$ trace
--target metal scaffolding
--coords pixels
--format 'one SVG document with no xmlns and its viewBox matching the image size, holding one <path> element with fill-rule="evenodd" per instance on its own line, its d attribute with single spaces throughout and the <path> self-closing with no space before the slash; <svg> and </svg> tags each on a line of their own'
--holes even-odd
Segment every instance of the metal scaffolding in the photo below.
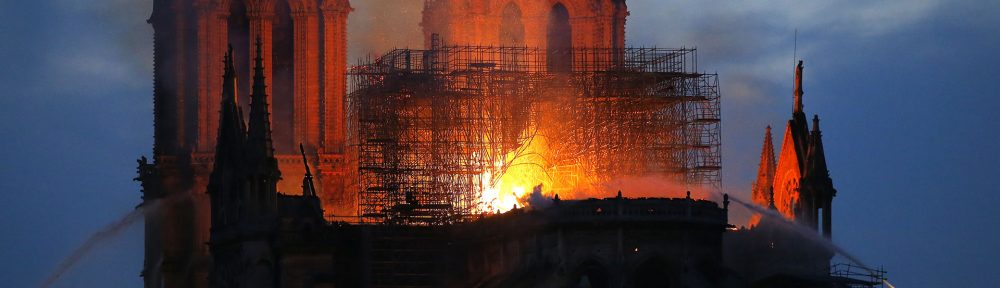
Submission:
<svg viewBox="0 0 1000 288">
<path fill-rule="evenodd" d="M 628 48 L 624 49 L 572 49 L 572 67 L 550 67 L 545 58 L 553 51 L 522 47 L 436 46 L 428 50 L 394 50 L 380 57 L 364 59 L 349 70 L 351 85 L 348 98 L 349 136 L 353 164 L 357 165 L 360 214 L 365 221 L 409 225 L 431 225 L 457 222 L 484 211 L 479 199 L 488 181 L 484 175 L 502 175 L 526 143 L 542 136 L 550 146 L 544 156 L 546 173 L 558 174 L 568 170 L 597 182 L 619 177 L 655 175 L 672 178 L 686 184 L 718 185 L 720 168 L 719 95 L 717 75 L 698 73 L 695 49 Z"/>
</svg>

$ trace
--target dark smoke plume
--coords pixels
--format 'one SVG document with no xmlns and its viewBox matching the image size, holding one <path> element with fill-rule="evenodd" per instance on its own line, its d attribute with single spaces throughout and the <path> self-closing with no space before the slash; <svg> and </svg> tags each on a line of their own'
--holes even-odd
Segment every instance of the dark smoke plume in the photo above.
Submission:
<svg viewBox="0 0 1000 288">
<path fill-rule="evenodd" d="M 546 197 L 543 193 L 543 184 L 538 185 L 534 186 L 531 193 L 527 195 L 527 199 L 528 207 L 535 209 L 544 209 L 552 204 L 552 198 Z"/>
</svg>

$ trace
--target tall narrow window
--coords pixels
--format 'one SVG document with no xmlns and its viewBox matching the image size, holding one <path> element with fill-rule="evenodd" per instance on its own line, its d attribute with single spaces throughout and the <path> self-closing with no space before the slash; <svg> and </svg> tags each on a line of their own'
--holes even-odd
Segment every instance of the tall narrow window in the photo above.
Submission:
<svg viewBox="0 0 1000 288">
<path fill-rule="evenodd" d="M 572 69 L 572 28 L 569 21 L 570 16 L 568 11 L 562 3 L 556 3 L 550 12 L 547 33 L 547 61 L 549 72 L 570 72 Z"/>
<path fill-rule="evenodd" d="M 291 9 L 287 1 L 276 1 L 274 23 L 272 27 L 273 50 L 272 55 L 272 69 L 273 73 L 271 102 L 272 106 L 272 126 L 275 151 L 281 153 L 297 153 L 297 146 L 292 142 L 294 97 L 293 93 L 294 73 L 293 69 L 294 59 L 294 32 L 291 14 Z"/>
<path fill-rule="evenodd" d="M 503 11 L 502 17 L 502 21 L 500 29 L 500 46 L 524 46 L 524 26 L 522 20 L 522 13 L 518 6 L 512 2 L 507 4 Z"/>
</svg>

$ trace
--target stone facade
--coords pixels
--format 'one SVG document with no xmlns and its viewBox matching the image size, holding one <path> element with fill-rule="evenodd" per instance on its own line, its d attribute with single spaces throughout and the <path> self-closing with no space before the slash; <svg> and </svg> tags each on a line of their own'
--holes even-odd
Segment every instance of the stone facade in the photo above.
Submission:
<svg viewBox="0 0 1000 288">
<path fill-rule="evenodd" d="M 570 70 L 575 60 L 594 60 L 590 59 L 574 59 L 571 49 L 600 48 L 624 48 L 625 19 L 629 13 L 624 0 L 486 0 L 432 0 L 426 2 L 421 24 L 425 38 L 425 47 L 434 46 L 435 35 L 440 37 L 446 45 L 479 46 L 507 46 L 540 48 L 548 51 L 545 55 L 549 71 Z"/>
<path fill-rule="evenodd" d="M 262 60 L 264 93 L 271 103 L 267 111 L 276 132 L 274 140 L 275 157 L 285 176 L 276 184 L 279 191 L 298 191 L 305 170 L 296 145 L 303 144 L 317 173 L 317 189 L 325 209 L 330 215 L 349 216 L 356 214 L 357 197 L 347 192 L 344 169 L 345 137 L 343 103 L 346 86 L 346 20 L 351 8 L 347 0 L 155 0 L 149 22 L 154 27 L 154 164 L 162 180 L 158 187 L 147 189 L 146 199 L 175 198 L 158 216 L 147 221 L 146 268 L 143 273 L 147 287 L 203 287 L 209 269 L 208 252 L 210 213 L 209 197 L 205 192 L 213 165 L 223 92 L 223 55 L 230 44 L 233 48 L 234 74 L 241 79 L 250 79 L 252 61 L 260 55 Z M 249 110 L 249 81 L 234 84 L 237 104 L 244 110 Z M 261 39 L 260 52 L 253 48 L 253 39 Z"/>
<path fill-rule="evenodd" d="M 462 45 L 506 46 L 521 46 L 547 48 L 619 48 L 624 47 L 625 20 L 628 15 L 627 7 L 624 0 L 488 0 L 434 0 L 426 2 L 422 26 L 425 36 L 426 46 L 430 47 L 431 35 L 438 34 L 449 44 Z M 568 40 L 571 45 L 555 43 Z"/>
</svg>

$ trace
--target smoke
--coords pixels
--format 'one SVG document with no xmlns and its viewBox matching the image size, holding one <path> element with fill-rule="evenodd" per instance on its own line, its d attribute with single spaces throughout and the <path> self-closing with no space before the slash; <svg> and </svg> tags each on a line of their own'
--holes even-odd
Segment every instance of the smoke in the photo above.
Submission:
<svg viewBox="0 0 1000 288">
<path fill-rule="evenodd" d="M 116 41 L 112 42 L 127 61 L 132 71 L 152 71 L 152 26 L 145 23 L 152 10 L 152 1 L 118 0 L 106 0 L 97 2 L 104 5 L 97 5 L 93 8 L 103 27 L 113 34 Z"/>
<path fill-rule="evenodd" d="M 174 202 L 178 199 L 188 197 L 189 193 L 178 193 L 177 196 L 173 196 L 162 199 L 154 200 L 147 202 L 113 222 L 105 226 L 93 234 L 81 245 L 73 251 L 70 255 L 63 259 L 52 273 L 41 283 L 40 287 L 44 288 L 49 287 L 56 283 L 64 274 L 72 269 L 76 264 L 93 250 L 106 241 L 116 238 L 135 223 L 145 218 L 146 215 L 157 213 L 163 205 Z"/>
<path fill-rule="evenodd" d="M 748 209 L 761 215 L 772 223 L 776 223 L 777 228 L 792 232 L 815 244 L 819 244 L 830 251 L 833 251 L 873 275 L 881 275 L 876 270 L 871 268 L 860 259 L 853 255 L 834 243 L 829 239 L 821 235 L 814 229 L 794 221 L 789 220 L 777 211 L 749 202 L 735 196 L 729 195 L 728 199 Z M 887 287 L 892 288 L 896 288 L 887 279 L 883 278 L 878 280 Z"/>
<path fill-rule="evenodd" d="M 423 1 L 401 0 L 366 0 L 350 2 L 354 10 L 348 17 L 348 61 L 349 65 L 361 57 L 368 55 L 380 55 L 394 48 L 422 48 L 424 37 L 420 24 L 422 17 Z"/>
<path fill-rule="evenodd" d="M 874 271 L 858 258 L 854 256 L 835 244 L 830 240 L 824 237 L 811 228 L 787 219 L 777 211 L 745 201 L 737 197 L 730 195 L 729 198 L 731 201 L 736 203 L 759 214 L 775 223 L 779 224 L 778 227 L 795 233 L 814 243 L 821 245 L 826 248 L 839 254 L 850 261 L 866 270 Z"/>
<path fill-rule="evenodd" d="M 616 196 L 618 191 L 621 191 L 624 197 L 630 197 L 634 198 L 643 197 L 652 197 L 683 198 L 688 196 L 687 192 L 691 193 L 691 197 L 696 199 L 719 200 L 713 195 L 711 187 L 701 185 L 685 184 L 669 177 L 657 176 L 626 176 L 613 179 L 600 184 L 602 194 L 594 196 L 595 198 L 610 197 Z"/>
<path fill-rule="evenodd" d="M 614 179 L 593 184 L 582 184 L 561 192 L 551 191 L 553 187 L 542 184 L 535 185 L 529 193 L 519 194 L 513 194 L 517 197 L 517 203 L 533 209 L 544 209 L 553 203 L 553 198 L 558 194 L 560 198 L 565 200 L 595 198 L 607 198 L 616 197 L 620 191 L 623 197 L 636 198 L 681 198 L 690 197 L 694 199 L 700 199 L 713 201 L 722 203 L 722 197 L 714 193 L 713 187 L 702 185 L 684 184 L 673 178 L 661 176 L 622 176 Z"/>
<path fill-rule="evenodd" d="M 543 194 L 543 186 L 544 185 L 540 184 L 533 187 L 532 192 L 526 196 L 526 201 L 520 201 L 523 202 L 527 202 L 529 206 L 535 209 L 544 209 L 551 205 L 553 200 Z"/>
<path fill-rule="evenodd" d="M 145 22 L 152 10 L 152 1 L 116 0 L 88 1 L 59 0 L 52 4 L 54 14 L 51 18 L 58 18 L 62 21 L 51 21 L 52 28 L 58 31 L 50 32 L 60 37 L 46 38 L 46 65 L 50 66 L 50 70 L 61 74 L 53 79 L 61 81 L 75 81 L 54 86 L 65 86 L 64 89 L 81 90 L 81 86 L 93 85 L 95 89 L 108 86 L 127 87 L 143 87 L 148 85 L 152 70 L 152 27 Z"/>
</svg>

